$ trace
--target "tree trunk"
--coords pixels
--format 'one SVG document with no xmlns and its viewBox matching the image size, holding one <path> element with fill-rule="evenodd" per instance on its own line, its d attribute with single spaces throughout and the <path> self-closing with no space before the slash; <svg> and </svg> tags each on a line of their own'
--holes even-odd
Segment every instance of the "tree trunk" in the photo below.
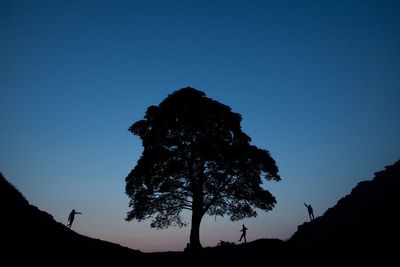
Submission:
<svg viewBox="0 0 400 267">
<path fill-rule="evenodd" d="M 193 166 L 196 164 L 190 164 L 191 168 L 189 169 L 190 171 L 189 175 L 191 183 L 193 196 L 192 203 L 192 217 L 191 224 L 190 243 L 192 250 L 198 250 L 202 248 L 200 241 L 200 225 L 202 218 L 205 213 L 203 209 L 204 208 L 203 189 L 203 175 L 199 175 L 195 179 L 194 174 Z M 203 170 L 199 171 L 202 174 Z"/>
<path fill-rule="evenodd" d="M 200 242 L 200 234 L 199 236 L 200 229 L 200 225 L 202 218 L 202 213 L 199 211 L 193 210 L 192 213 L 191 227 L 190 238 L 190 244 L 192 249 L 194 250 L 198 250 L 202 248 L 202 246 Z"/>
<path fill-rule="evenodd" d="M 191 224 L 190 243 L 193 250 L 198 250 L 202 248 L 200 241 L 200 225 L 202 218 L 204 214 L 203 209 L 203 198 L 202 194 L 200 190 L 194 192 L 194 194 L 192 206 L 192 217 Z"/>
</svg>

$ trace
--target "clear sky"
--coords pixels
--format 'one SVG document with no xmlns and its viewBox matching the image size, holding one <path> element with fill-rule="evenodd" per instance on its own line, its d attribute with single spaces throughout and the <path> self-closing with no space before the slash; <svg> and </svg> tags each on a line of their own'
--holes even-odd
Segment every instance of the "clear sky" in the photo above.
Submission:
<svg viewBox="0 0 400 267">
<path fill-rule="evenodd" d="M 288 239 L 308 217 L 303 202 L 312 203 L 317 217 L 333 205 L 361 180 L 372 179 L 373 173 L 400 159 L 400 1 L 265 1 L 118 1 L 2 0 L 0 4 L 0 120 L 0 170 L 6 178 L 18 188 L 31 203 L 52 214 L 57 221 L 67 223 L 68 214 L 73 208 L 84 213 L 77 216 L 72 228 L 82 234 L 107 240 L 144 251 L 182 250 L 189 239 L 189 228 L 150 229 L 150 221 L 129 223 L 123 220 L 129 208 L 124 179 L 134 166 L 142 151 L 140 139 L 128 132 L 129 126 L 143 117 L 147 106 L 159 104 L 172 91 L 188 86 L 204 91 L 208 96 L 229 106 L 243 116 L 242 127 L 256 146 L 269 150 L 279 166 L 282 181 L 265 183 L 266 187 L 277 197 L 278 205 L 269 213 L 260 212 L 257 218 L 235 222 L 219 217 L 215 218 L 205 217 L 201 227 L 201 241 L 204 246 L 216 245 L 219 240 L 238 242 L 242 222 L 248 227 L 248 241 L 264 237 Z"/>
</svg>

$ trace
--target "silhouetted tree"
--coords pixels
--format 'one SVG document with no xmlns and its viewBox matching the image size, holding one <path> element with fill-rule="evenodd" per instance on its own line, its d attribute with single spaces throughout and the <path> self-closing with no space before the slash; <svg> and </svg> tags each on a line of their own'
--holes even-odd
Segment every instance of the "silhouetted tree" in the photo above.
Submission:
<svg viewBox="0 0 400 267">
<path fill-rule="evenodd" d="M 181 216 L 181 212 L 184 208 L 192 212 L 190 242 L 192 249 L 201 248 L 199 233 L 201 220 L 205 214 L 222 216 L 227 213 L 232 221 L 258 216 L 254 207 L 266 211 L 271 210 L 276 203 L 274 196 L 268 191 L 261 187 L 263 177 L 267 180 L 280 180 L 276 163 L 267 150 L 260 149 L 250 143 L 252 139 L 241 130 L 241 114 L 231 112 L 231 108 L 207 97 L 204 92 L 188 87 L 173 92 L 157 106 L 151 106 L 147 109 L 144 119 L 135 122 L 128 130 L 141 138 L 144 150 L 136 165 L 126 178 L 126 192 L 130 199 L 130 209 L 125 220 L 130 221 L 134 219 L 140 221 L 153 217 L 151 226 L 160 229 L 173 225 L 181 227 L 186 225 Z"/>
</svg>

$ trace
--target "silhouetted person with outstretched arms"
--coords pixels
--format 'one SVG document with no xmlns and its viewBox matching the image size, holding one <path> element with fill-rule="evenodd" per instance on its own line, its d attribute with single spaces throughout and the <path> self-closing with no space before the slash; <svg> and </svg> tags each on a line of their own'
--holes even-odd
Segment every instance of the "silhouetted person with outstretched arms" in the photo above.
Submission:
<svg viewBox="0 0 400 267">
<path fill-rule="evenodd" d="M 314 215 L 312 206 L 309 204 L 308 206 L 305 202 L 304 204 L 307 208 L 310 219 L 310 221 L 314 219 Z"/>
<path fill-rule="evenodd" d="M 247 243 L 246 236 L 246 232 L 248 228 L 247 228 L 243 225 L 242 224 L 242 229 L 240 230 L 242 233 L 241 238 L 240 236 L 239 243 L 242 239 L 243 238 L 244 238 L 244 242 Z"/>
<path fill-rule="evenodd" d="M 72 224 L 74 220 L 75 214 L 83 214 L 80 212 L 76 212 L 74 208 L 70 213 L 68 218 L 69 224 L 68 223 L 67 227 L 71 228 Z"/>
</svg>

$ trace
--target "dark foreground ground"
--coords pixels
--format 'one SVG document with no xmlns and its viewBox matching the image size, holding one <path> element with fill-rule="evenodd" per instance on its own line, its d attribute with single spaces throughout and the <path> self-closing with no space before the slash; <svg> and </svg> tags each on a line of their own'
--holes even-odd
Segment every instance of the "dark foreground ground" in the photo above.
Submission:
<svg viewBox="0 0 400 267">
<path fill-rule="evenodd" d="M 343 198 L 333 207 L 327 210 L 324 215 L 301 225 L 291 238 L 286 241 L 275 239 L 261 239 L 245 244 L 236 245 L 232 244 L 206 248 L 196 252 L 173 252 L 145 253 L 108 242 L 80 235 L 54 220 L 52 216 L 32 205 L 0 174 L 0 262 L 11 266 L 23 264 L 67 265 L 106 265 L 189 266 L 264 266 L 279 264 L 336 265 L 341 264 L 345 265 L 376 264 L 380 266 L 389 266 L 397 262 L 399 231 L 397 213 L 400 202 L 400 160 L 394 164 L 377 173 L 372 180 L 360 182 L 351 193 Z"/>
</svg>

